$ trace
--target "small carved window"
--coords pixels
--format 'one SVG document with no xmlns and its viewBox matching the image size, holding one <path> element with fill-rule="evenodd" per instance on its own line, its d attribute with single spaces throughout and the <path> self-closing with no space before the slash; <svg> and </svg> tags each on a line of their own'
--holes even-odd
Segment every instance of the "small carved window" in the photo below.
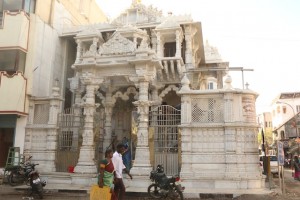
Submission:
<svg viewBox="0 0 300 200">
<path fill-rule="evenodd" d="M 33 123 L 36 124 L 47 124 L 49 120 L 49 113 L 50 105 L 45 103 L 41 104 L 35 104 L 34 109 L 34 114 Z"/>
</svg>

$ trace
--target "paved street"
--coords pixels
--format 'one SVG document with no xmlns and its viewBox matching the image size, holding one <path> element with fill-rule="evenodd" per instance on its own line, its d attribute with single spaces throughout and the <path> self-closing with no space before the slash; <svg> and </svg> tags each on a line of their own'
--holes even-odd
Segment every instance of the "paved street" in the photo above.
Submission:
<svg viewBox="0 0 300 200">
<path fill-rule="evenodd" d="M 286 196 L 280 195 L 279 181 L 278 177 L 274 177 L 274 188 L 270 189 L 270 194 L 258 195 L 245 195 L 239 196 L 234 198 L 236 200 L 300 200 L 300 181 L 295 181 L 292 177 L 291 170 L 287 169 L 285 170 Z M 69 192 L 63 191 L 60 192 L 56 191 L 48 190 L 46 185 L 44 199 L 51 200 L 89 200 L 89 195 L 84 191 L 80 191 L 76 192 L 76 191 Z M 23 198 L 21 197 L 26 197 L 26 190 L 17 190 L 9 185 L 3 184 L 5 185 L 0 185 L 0 200 L 19 200 Z M 127 193 L 127 198 L 125 199 L 132 200 L 149 200 L 152 198 L 147 197 L 147 193 Z M 206 197 L 201 197 L 201 199 L 206 199 L 227 200 L 232 199 L 232 197 L 228 197 L 223 195 L 216 195 L 214 196 L 210 195 L 206 195 Z M 193 200 L 200 199 L 200 197 L 196 198 L 189 197 L 189 194 L 184 194 L 186 199 Z"/>
</svg>

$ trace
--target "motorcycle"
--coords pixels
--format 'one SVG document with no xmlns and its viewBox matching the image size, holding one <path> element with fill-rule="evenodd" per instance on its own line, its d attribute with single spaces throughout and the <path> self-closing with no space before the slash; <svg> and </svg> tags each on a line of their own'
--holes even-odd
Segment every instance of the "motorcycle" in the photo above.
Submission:
<svg viewBox="0 0 300 200">
<path fill-rule="evenodd" d="M 38 198 L 43 199 L 43 189 L 46 185 L 46 181 L 44 179 L 43 182 L 40 178 L 40 175 L 38 171 L 36 170 L 34 170 L 29 173 L 29 178 L 28 180 L 30 184 L 31 188 L 31 190 L 29 196 L 33 196 L 35 193 L 40 197 Z"/>
<path fill-rule="evenodd" d="M 185 188 L 181 186 L 180 182 L 180 178 L 177 176 L 167 177 L 164 172 L 162 165 L 157 165 L 156 170 L 151 171 L 150 174 L 150 178 L 153 183 L 149 185 L 148 190 L 148 195 L 153 198 L 160 199 L 178 199 L 183 200 L 183 192 Z"/>
<path fill-rule="evenodd" d="M 31 159 L 31 155 L 26 162 L 21 164 L 20 166 L 13 166 L 10 170 L 9 176 L 8 177 L 8 181 L 11 186 L 15 186 L 19 184 L 23 184 L 25 182 L 28 186 L 30 185 L 29 180 L 29 174 L 33 171 L 35 170 L 35 166 L 39 164 L 32 164 L 30 160 Z"/>
</svg>

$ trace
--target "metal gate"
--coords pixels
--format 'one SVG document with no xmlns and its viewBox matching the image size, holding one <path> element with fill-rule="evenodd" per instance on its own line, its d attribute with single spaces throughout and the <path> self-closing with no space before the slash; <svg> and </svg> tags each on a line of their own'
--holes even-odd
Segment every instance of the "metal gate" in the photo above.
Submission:
<svg viewBox="0 0 300 200">
<path fill-rule="evenodd" d="M 81 109 L 69 108 L 71 109 L 67 109 L 62 113 L 58 114 L 58 137 L 57 141 L 58 141 L 56 156 L 56 172 L 67 172 L 77 164 L 80 150 L 80 147 L 82 143 L 82 135 L 83 121 L 83 117 Z"/>
<path fill-rule="evenodd" d="M 162 164 L 164 168 L 167 175 L 174 175 L 179 173 L 180 168 L 179 157 L 180 147 L 179 143 L 178 124 L 179 126 L 181 117 L 180 110 L 168 105 L 160 105 L 162 106 L 152 107 L 149 113 L 149 123 L 150 121 L 149 127 L 154 129 L 154 166 L 157 166 L 158 164 Z"/>
</svg>

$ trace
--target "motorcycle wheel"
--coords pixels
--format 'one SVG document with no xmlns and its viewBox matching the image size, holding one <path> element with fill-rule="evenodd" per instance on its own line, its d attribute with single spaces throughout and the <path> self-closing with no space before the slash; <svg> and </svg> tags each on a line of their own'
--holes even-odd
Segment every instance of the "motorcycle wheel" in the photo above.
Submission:
<svg viewBox="0 0 300 200">
<path fill-rule="evenodd" d="M 159 185 L 154 183 L 155 184 L 151 184 L 148 188 L 148 195 L 153 198 L 157 199 L 161 198 L 161 196 L 159 192 L 160 188 Z"/>
<path fill-rule="evenodd" d="M 19 184 L 17 183 L 20 183 L 20 178 L 18 172 L 14 171 L 12 171 L 9 176 L 8 179 L 8 181 L 11 186 L 15 186 Z"/>
<path fill-rule="evenodd" d="M 182 200 L 183 200 L 183 194 L 179 187 L 177 186 L 173 189 L 175 189 L 173 198 L 171 199 L 177 200 L 175 199 Z"/>
</svg>

